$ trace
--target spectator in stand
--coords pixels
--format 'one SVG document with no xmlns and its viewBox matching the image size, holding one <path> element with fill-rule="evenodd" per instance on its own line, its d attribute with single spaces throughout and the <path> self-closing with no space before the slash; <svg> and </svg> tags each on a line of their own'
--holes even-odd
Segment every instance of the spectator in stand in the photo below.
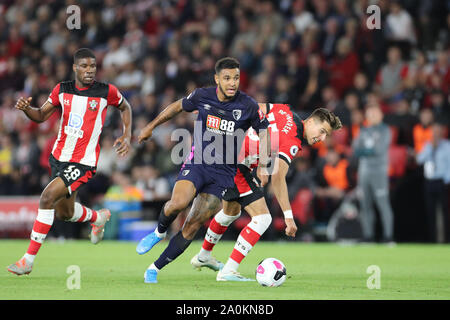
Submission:
<svg viewBox="0 0 450 320">
<path fill-rule="evenodd" d="M 344 96 L 344 100 L 338 104 L 334 112 L 341 120 L 342 123 L 344 127 L 349 128 L 351 127 L 352 121 L 351 122 L 352 112 L 355 110 L 360 109 L 360 104 L 358 99 L 358 95 L 355 92 L 351 91 Z"/>
<path fill-rule="evenodd" d="M 325 86 L 322 91 L 322 106 L 333 112 L 335 112 L 336 108 L 340 105 L 340 100 L 337 94 L 335 89 L 331 86 Z"/>
<path fill-rule="evenodd" d="M 448 49 L 446 50 L 440 50 L 437 54 L 437 58 L 432 68 L 432 75 L 438 76 L 441 81 L 441 86 L 436 86 L 437 89 L 440 89 L 446 94 L 450 93 L 450 50 Z"/>
<path fill-rule="evenodd" d="M 343 158 L 333 149 L 329 149 L 326 156 L 326 162 L 321 171 L 319 177 L 319 185 L 315 190 L 315 194 L 316 198 L 319 202 L 320 209 L 315 210 L 315 217 L 318 222 L 327 222 L 335 210 L 338 208 L 350 187 L 350 180 L 349 163 L 347 159 Z"/>
<path fill-rule="evenodd" d="M 431 91 L 430 98 L 430 108 L 433 112 L 435 119 L 440 119 L 440 122 L 449 127 L 450 123 L 450 101 L 446 100 L 446 98 L 444 94 L 441 90 L 436 89 Z"/>
<path fill-rule="evenodd" d="M 321 101 L 321 94 L 322 90 L 327 83 L 327 76 L 325 70 L 321 66 L 321 59 L 319 54 L 314 53 L 308 56 L 308 63 L 306 67 L 301 68 L 300 72 L 301 76 L 301 82 L 299 86 L 299 91 L 301 94 L 300 103 L 303 108 L 311 112 Z"/>
<path fill-rule="evenodd" d="M 104 56 L 102 64 L 103 68 L 109 68 L 112 66 L 121 67 L 128 63 L 132 61 L 131 53 L 126 48 L 121 46 L 121 42 L 119 37 L 113 37 L 109 38 L 108 43 L 108 50 L 105 56 Z"/>
<path fill-rule="evenodd" d="M 417 41 L 412 17 L 402 6 L 399 0 L 391 0 L 390 3 L 389 13 L 386 18 L 386 22 L 387 26 L 386 30 L 387 34 L 387 39 L 401 47 L 403 49 L 402 52 L 405 58 L 408 59 L 411 46 L 415 45 Z"/>
<path fill-rule="evenodd" d="M 314 19 L 314 17 L 312 13 L 306 10 L 306 6 L 305 0 L 295 0 L 292 5 L 293 15 L 292 20 L 295 26 L 296 31 L 301 35 L 302 35 L 307 28 L 310 27 L 316 23 Z"/>
<path fill-rule="evenodd" d="M 444 241 L 450 243 L 450 231 L 448 201 L 448 187 L 450 183 L 450 141 L 444 138 L 444 126 L 436 121 L 432 128 L 433 132 L 431 141 L 426 144 L 421 153 L 417 154 L 417 162 L 423 166 L 425 179 L 424 188 L 424 192 L 426 207 L 428 238 L 429 242 L 437 242 L 438 238 L 437 227 L 437 212 L 439 205 L 442 213 L 444 234 Z"/>
<path fill-rule="evenodd" d="M 164 84 L 164 79 L 163 75 L 160 71 L 160 69 L 155 58 L 150 56 L 145 58 L 143 62 L 143 78 L 141 86 L 141 91 L 140 89 L 142 95 L 155 94 L 160 93 Z"/>
<path fill-rule="evenodd" d="M 410 104 L 406 99 L 402 98 L 392 104 L 392 112 L 386 115 L 385 121 L 389 126 L 394 127 L 398 134 L 395 143 L 412 147 L 414 146 L 412 130 L 418 121 L 417 117 L 412 114 L 410 110 Z"/>
<path fill-rule="evenodd" d="M 133 62 L 129 62 L 123 66 L 122 71 L 116 78 L 114 82 L 115 82 L 117 86 L 125 96 L 129 96 L 130 92 L 138 91 L 142 85 L 143 79 L 143 72 L 139 69 L 137 67 Z"/>
<path fill-rule="evenodd" d="M 311 1 L 312 5 L 314 8 L 314 13 L 315 19 L 320 25 L 324 26 L 327 20 L 331 17 L 332 13 L 332 8 L 331 1 L 325 0 L 315 0 Z"/>
<path fill-rule="evenodd" d="M 401 52 L 398 47 L 390 47 L 388 50 L 387 57 L 388 59 L 387 64 L 383 65 L 379 71 L 376 79 L 376 83 L 375 90 L 385 101 L 390 102 L 400 94 L 403 90 L 403 81 L 408 74 L 408 65 L 402 61 Z"/>
<path fill-rule="evenodd" d="M 162 177 L 159 173 L 157 169 L 151 166 L 137 166 L 132 169 L 133 171 L 132 173 L 135 181 L 135 185 L 138 189 L 142 191 L 144 201 L 166 201 L 170 199 L 170 186 L 166 178 Z"/>
<path fill-rule="evenodd" d="M 226 39 L 227 36 L 230 29 L 229 22 L 219 11 L 218 5 L 214 3 L 209 3 L 207 9 L 207 18 L 209 27 L 208 28 L 210 33 L 213 38 Z"/>
<path fill-rule="evenodd" d="M 324 29 L 321 33 L 319 43 L 320 41 L 321 53 L 327 63 L 335 56 L 336 50 L 336 45 L 339 38 L 339 23 L 337 18 L 330 16 L 325 23 Z"/>
<path fill-rule="evenodd" d="M 18 25 L 13 25 L 9 30 L 9 37 L 7 41 L 8 55 L 9 56 L 15 57 L 19 57 L 22 53 L 22 52 L 24 45 L 25 39 L 21 36 L 20 31 Z"/>
<path fill-rule="evenodd" d="M 292 172 L 288 172 L 287 179 L 289 198 L 292 202 L 299 190 L 306 189 L 311 191 L 314 193 L 317 187 L 317 184 L 315 180 L 316 172 L 311 166 L 310 161 L 307 157 L 299 157 L 293 160 L 294 165 Z"/>
<path fill-rule="evenodd" d="M 336 91 L 338 97 L 342 98 L 346 91 L 350 89 L 353 85 L 355 76 L 359 70 L 359 62 L 358 57 L 352 48 L 352 45 L 349 38 L 341 37 L 337 43 L 336 57 L 333 59 L 329 68 L 330 74 L 329 80 L 331 85 Z"/>
<path fill-rule="evenodd" d="M 319 52 L 320 48 L 318 40 L 318 35 L 320 28 L 316 25 L 312 25 L 305 30 L 302 36 L 301 40 L 301 44 L 297 51 L 298 57 L 299 63 L 298 61 L 300 67 L 304 67 L 308 64 L 308 60 L 310 55 Z"/>
<path fill-rule="evenodd" d="M 352 141 L 356 139 L 359 135 L 361 129 L 365 124 L 364 112 L 360 109 L 356 109 L 351 112 L 351 128 L 350 132 Z"/>
<path fill-rule="evenodd" d="M 429 108 L 425 108 L 420 111 L 419 118 L 420 122 L 414 126 L 413 130 L 414 148 L 416 154 L 420 153 L 425 145 L 432 140 L 432 125 L 434 121 L 434 117 L 432 112 Z"/>
<path fill-rule="evenodd" d="M 366 105 L 367 101 L 366 96 L 370 93 L 369 82 L 367 75 L 362 72 L 359 72 L 355 75 L 354 80 L 353 86 L 350 90 L 356 94 L 357 94 L 360 106 L 365 105 Z"/>
</svg>

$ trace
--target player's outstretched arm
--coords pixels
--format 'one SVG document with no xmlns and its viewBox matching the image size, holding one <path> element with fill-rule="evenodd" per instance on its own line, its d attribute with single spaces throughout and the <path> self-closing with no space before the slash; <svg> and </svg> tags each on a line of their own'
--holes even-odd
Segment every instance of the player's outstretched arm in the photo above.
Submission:
<svg viewBox="0 0 450 320">
<path fill-rule="evenodd" d="M 43 104 L 41 108 L 35 108 L 31 107 L 32 97 L 24 98 L 20 97 L 16 103 L 15 108 L 23 111 L 28 118 L 33 121 L 40 123 L 46 121 L 53 113 L 56 109 L 56 107 L 48 101 Z"/>
<path fill-rule="evenodd" d="M 132 111 L 131 107 L 126 99 L 123 99 L 123 102 L 119 105 L 118 109 L 119 109 L 121 113 L 121 117 L 123 124 L 123 135 L 115 140 L 113 147 L 119 146 L 116 151 L 120 156 L 125 156 L 129 152 L 130 148 L 131 139 L 132 131 Z"/>
<path fill-rule="evenodd" d="M 143 129 L 142 129 L 138 138 L 138 142 L 141 143 L 151 137 L 154 129 L 161 124 L 173 118 L 174 116 L 183 111 L 182 104 L 182 99 L 180 99 L 170 104 L 152 121 Z"/>
<path fill-rule="evenodd" d="M 272 175 L 271 180 L 272 188 L 278 202 L 282 210 L 285 215 L 285 219 L 286 227 L 285 232 L 287 236 L 295 237 L 297 227 L 293 218 L 291 206 L 289 200 L 288 193 L 288 189 L 286 181 L 286 177 L 289 167 L 289 165 L 283 160 L 276 156 L 274 167 L 276 172 Z"/>
</svg>

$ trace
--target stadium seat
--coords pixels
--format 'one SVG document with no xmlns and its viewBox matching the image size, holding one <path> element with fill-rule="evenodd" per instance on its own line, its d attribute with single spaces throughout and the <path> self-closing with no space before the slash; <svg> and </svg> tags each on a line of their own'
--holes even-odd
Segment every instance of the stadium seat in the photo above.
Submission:
<svg viewBox="0 0 450 320">
<path fill-rule="evenodd" d="M 272 222 L 274 229 L 280 232 L 283 232 L 281 231 L 285 230 L 286 226 L 284 219 L 285 218 L 279 217 L 275 217 Z"/>
<path fill-rule="evenodd" d="M 397 127 L 393 126 L 389 126 L 389 127 L 391 131 L 391 145 L 393 145 L 397 144 L 399 133 L 399 129 Z"/>
<path fill-rule="evenodd" d="M 389 177 L 401 177 L 405 174 L 407 162 L 407 150 L 406 146 L 396 145 L 391 145 L 389 149 Z"/>
<path fill-rule="evenodd" d="M 240 231 L 241 230 L 251 221 L 251 217 L 246 214 L 238 218 L 233 224 L 234 228 Z"/>
<path fill-rule="evenodd" d="M 335 144 L 344 145 L 348 145 L 349 141 L 349 131 L 348 127 L 344 126 L 339 130 L 336 130 L 332 132 L 333 141 Z"/>
<path fill-rule="evenodd" d="M 301 189 L 296 195 L 294 199 L 291 203 L 291 205 L 294 217 L 303 225 L 306 224 L 309 219 L 313 216 L 311 204 L 313 199 L 313 195 L 311 191 L 307 189 Z"/>
</svg>

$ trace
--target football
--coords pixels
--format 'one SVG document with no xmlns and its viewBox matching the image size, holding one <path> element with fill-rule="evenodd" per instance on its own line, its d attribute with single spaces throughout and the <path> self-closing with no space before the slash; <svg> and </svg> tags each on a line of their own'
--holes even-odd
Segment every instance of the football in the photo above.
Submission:
<svg viewBox="0 0 450 320">
<path fill-rule="evenodd" d="M 263 286 L 272 287 L 277 287 L 281 285 L 285 282 L 286 278 L 286 268 L 284 264 L 279 260 L 275 258 L 266 258 L 259 263 L 256 269 L 256 279 L 259 284 Z"/>
</svg>

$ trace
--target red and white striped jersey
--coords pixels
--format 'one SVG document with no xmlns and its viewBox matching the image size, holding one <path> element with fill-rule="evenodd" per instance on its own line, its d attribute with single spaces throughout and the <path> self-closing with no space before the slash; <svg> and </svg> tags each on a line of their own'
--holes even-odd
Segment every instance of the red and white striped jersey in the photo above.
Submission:
<svg viewBox="0 0 450 320">
<path fill-rule="evenodd" d="M 303 136 L 304 132 L 304 126 L 302 121 L 297 114 L 292 111 L 290 106 L 286 104 L 266 104 L 267 112 L 266 117 L 269 122 L 269 131 L 271 143 L 271 152 L 288 163 L 289 165 L 292 159 L 296 156 L 297 152 L 302 148 L 302 142 L 306 142 Z M 255 130 L 250 128 L 247 133 L 238 158 L 239 162 L 251 168 L 255 168 L 258 164 L 259 154 L 259 137 Z"/>
<path fill-rule="evenodd" d="M 97 166 L 100 150 L 99 139 L 105 119 L 108 105 L 117 107 L 122 103 L 123 99 L 122 95 L 114 85 L 94 81 L 91 86 L 84 88 L 78 88 L 75 83 L 75 80 L 62 82 L 55 86 L 48 98 L 48 102 L 55 106 L 61 106 L 62 113 L 58 135 L 52 150 L 53 157 L 62 162 L 73 162 L 93 167 Z"/>
</svg>

